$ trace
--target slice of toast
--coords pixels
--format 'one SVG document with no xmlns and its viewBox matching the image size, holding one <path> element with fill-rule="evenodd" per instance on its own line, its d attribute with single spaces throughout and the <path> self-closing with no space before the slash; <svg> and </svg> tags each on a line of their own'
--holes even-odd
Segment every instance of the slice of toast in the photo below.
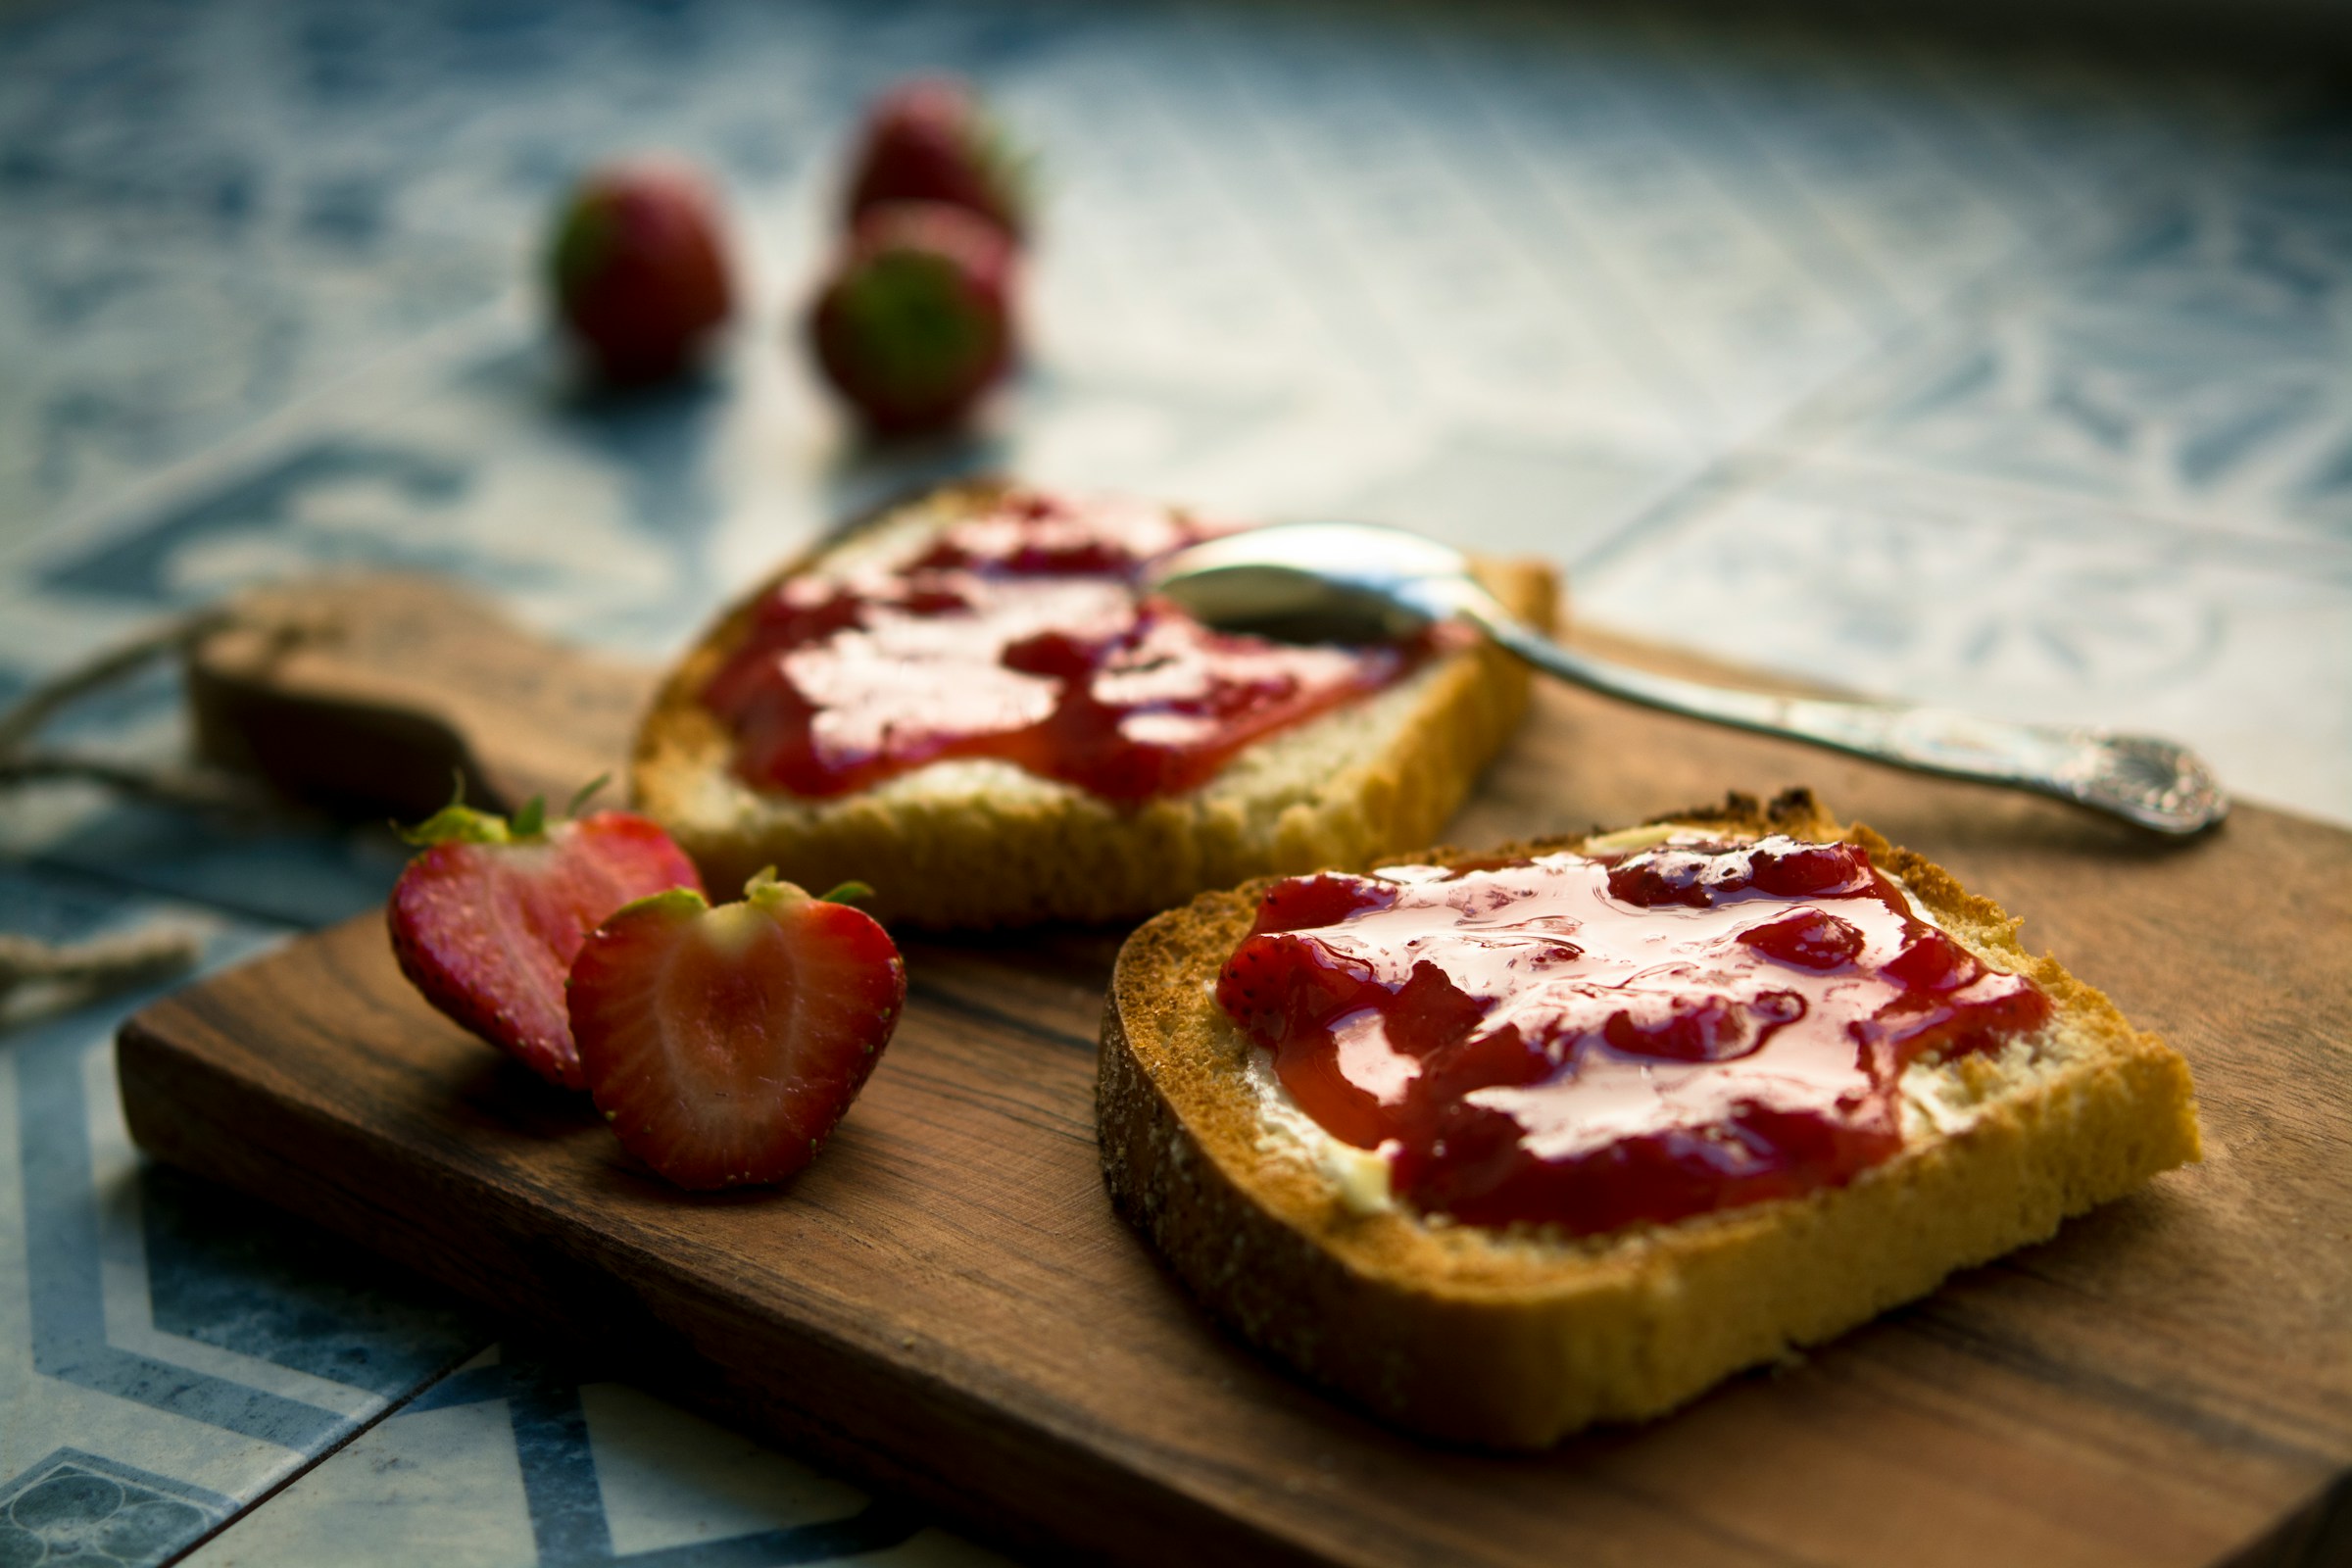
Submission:
<svg viewBox="0 0 2352 1568">
<path fill-rule="evenodd" d="M 1542 1447 L 1592 1422 L 1652 1417 L 1686 1402 L 1730 1373 L 1833 1336 L 1933 1289 L 1951 1272 L 2051 1235 L 2062 1221 L 2200 1154 L 2194 1100 L 2186 1062 L 2156 1037 L 2134 1030 L 2102 994 L 2018 945 L 2015 920 L 1931 863 L 1858 825 L 1842 829 L 1802 790 L 1762 808 L 1751 797 L 1657 819 L 1720 835 L 1851 841 L 1902 883 L 1936 922 L 1990 966 L 2031 976 L 2054 1004 L 2049 1023 L 1999 1053 L 1914 1064 L 1903 1077 L 1903 1148 L 1844 1186 L 1675 1221 L 1576 1238 L 1545 1227 L 1495 1229 L 1426 1219 L 1387 1200 L 1385 1181 L 1365 1182 L 1367 1155 L 1327 1137 L 1251 1065 L 1263 1054 L 1227 1021 L 1212 993 L 1221 967 L 1250 930 L 1265 881 L 1203 896 L 1142 926 L 1121 949 L 1102 1028 L 1098 1113 L 1104 1175 L 1116 1206 L 1157 1247 L 1192 1292 L 1242 1335 L 1390 1422 L 1429 1436 L 1501 1447 Z M 1449 864 L 1585 848 L 1592 839 L 1570 837 L 1468 857 L 1443 850 L 1392 863 Z"/>
<path fill-rule="evenodd" d="M 872 886 L 874 913 L 935 928 L 1136 918 L 1252 876 L 1359 864 L 1436 836 L 1515 726 L 1526 705 L 1527 675 L 1517 662 L 1485 645 L 1465 645 L 1432 658 L 1400 682 L 1249 746 L 1201 788 L 1126 807 L 993 758 L 940 760 L 841 798 L 811 799 L 749 785 L 731 769 L 732 737 L 698 696 L 749 632 L 756 606 L 786 576 L 904 558 L 940 529 L 990 510 L 1007 493 L 1004 484 L 973 483 L 947 487 L 892 508 L 770 580 L 724 614 L 673 669 L 639 731 L 630 776 L 636 805 L 670 831 L 715 888 L 735 887 L 763 866 L 811 889 L 855 879 Z M 1537 563 L 1480 563 L 1480 575 L 1518 614 L 1548 629 L 1559 591 L 1551 569 Z"/>
</svg>

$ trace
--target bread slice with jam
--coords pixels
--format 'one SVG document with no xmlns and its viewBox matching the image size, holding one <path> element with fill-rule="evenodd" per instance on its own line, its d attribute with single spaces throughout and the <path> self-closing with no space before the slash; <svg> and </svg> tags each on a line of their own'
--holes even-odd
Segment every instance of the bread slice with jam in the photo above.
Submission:
<svg viewBox="0 0 2352 1568">
<path fill-rule="evenodd" d="M 1541 1448 L 1591 1423 L 1651 1418 L 1687 1402 L 1729 1374 L 1835 1336 L 1978 1263 L 2053 1234 L 2062 1221 L 2200 1154 L 2194 1097 L 2186 1062 L 2051 957 L 2028 955 L 2009 916 L 1939 868 L 1792 792 L 1763 808 L 1745 796 L 1619 832 L 1519 845 L 1473 857 L 1440 849 L 1364 877 L 1261 880 L 1199 898 L 1143 925 L 1121 949 L 1102 1028 L 1097 1117 L 1110 1196 L 1203 1304 L 1240 1334 L 1389 1422 L 1428 1436 L 1506 1448 Z"/>
<path fill-rule="evenodd" d="M 1464 636 L 1406 650 L 1302 650 L 1207 634 L 1166 606 L 1107 634 L 1103 617 L 1134 613 L 1137 563 L 1213 527 L 1179 510 L 1114 502 L 1072 502 L 991 481 L 951 486 L 891 508 L 779 573 L 725 613 L 673 669 L 640 730 L 630 774 L 636 804 L 676 837 L 713 887 L 734 887 L 764 865 L 808 888 L 866 882 L 875 913 L 933 928 L 1134 919 L 1251 876 L 1366 861 L 1435 837 L 1514 728 L 1526 705 L 1527 675 L 1513 660 Z M 1522 616 L 1549 626 L 1559 587 L 1546 566 L 1487 562 L 1480 574 Z M 1018 623 L 976 642 L 962 637 L 992 615 Z M 1216 684 L 1183 686 L 1212 660 Z"/>
</svg>

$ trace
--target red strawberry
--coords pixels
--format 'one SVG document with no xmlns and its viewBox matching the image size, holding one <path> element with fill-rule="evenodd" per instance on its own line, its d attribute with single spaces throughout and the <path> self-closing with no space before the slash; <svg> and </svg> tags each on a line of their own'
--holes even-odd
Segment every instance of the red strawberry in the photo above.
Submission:
<svg viewBox="0 0 2352 1568">
<path fill-rule="evenodd" d="M 905 964 L 890 937 L 866 914 L 838 903 L 819 900 L 764 871 L 748 885 L 744 902 L 711 907 L 698 891 L 683 889 L 642 900 L 612 916 L 582 946 L 567 982 L 570 1016 L 591 1094 L 625 1148 L 674 1184 L 695 1190 L 782 1181 L 808 1163 L 860 1090 L 893 1033 L 906 996 Z"/>
<path fill-rule="evenodd" d="M 695 866 L 657 824 L 629 812 L 606 811 L 547 826 L 542 803 L 534 797 L 512 822 L 454 804 L 407 835 L 427 848 L 405 868 L 386 906 L 392 946 L 402 971 L 438 1010 L 553 1082 L 575 1089 L 586 1086 L 565 1013 L 564 978 L 587 934 L 621 906 L 669 888 L 701 888 Z"/>
<path fill-rule="evenodd" d="M 938 203 L 902 203 L 875 208 L 863 219 L 823 284 L 811 310 L 809 332 L 819 363 L 832 383 L 878 433 L 905 433 L 941 428 L 960 420 L 1009 366 L 1014 338 L 1011 299 L 1012 249 L 1000 231 L 962 209 Z"/>
<path fill-rule="evenodd" d="M 732 312 L 732 293 L 714 202 L 706 185 L 689 168 L 662 162 L 643 161 L 612 166 L 592 173 L 573 191 L 561 217 L 549 261 L 557 306 L 563 319 L 608 380 L 624 383 L 658 380 L 679 371 Z"/>
<path fill-rule="evenodd" d="M 878 205 L 907 201 L 939 202 L 961 207 L 986 219 L 1016 242 L 1025 234 L 1028 215 L 1027 159 L 1008 140 L 968 85 L 952 77 L 922 77 L 904 82 L 884 93 L 870 107 L 848 196 L 848 216 L 853 224 Z"/>
</svg>

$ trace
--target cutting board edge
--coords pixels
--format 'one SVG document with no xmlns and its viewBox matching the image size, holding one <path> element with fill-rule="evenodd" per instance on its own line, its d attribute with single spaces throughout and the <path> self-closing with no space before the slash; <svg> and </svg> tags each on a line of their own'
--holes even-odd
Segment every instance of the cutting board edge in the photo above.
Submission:
<svg viewBox="0 0 2352 1568">
<path fill-rule="evenodd" d="M 254 1138 L 249 1123 L 233 1137 L 190 1140 L 206 1079 L 226 1077 L 198 1054 L 180 1048 L 158 1022 L 178 1015 L 204 1031 L 212 1025 L 174 994 L 139 1009 L 118 1031 L 116 1060 L 124 1116 L 134 1143 L 151 1156 L 250 1196 L 376 1251 L 496 1313 L 553 1328 L 568 1351 L 635 1373 L 705 1413 L 760 1432 L 879 1492 L 908 1495 L 982 1539 L 1024 1553 L 1162 1568 L 1213 1560 L 1331 1568 L 1380 1560 L 1313 1547 L 1261 1523 L 1235 1498 L 1210 1499 L 1106 1461 L 1102 1452 L 905 1366 L 835 1345 L 829 1378 L 871 1382 L 883 1401 L 837 1395 L 809 1402 L 861 1413 L 866 1427 L 891 1428 L 881 1412 L 895 1401 L 913 1406 L 894 1445 L 826 1418 L 773 1391 L 739 1380 L 645 1296 L 592 1260 L 506 1226 L 476 1226 L 475 1247 L 458 1248 L 426 1235 L 409 1207 L 375 1202 L 368 1194 L 399 1188 L 367 1180 L 370 1142 L 340 1123 L 273 1095 L 267 1106 L 302 1143 Z M 995 1467 L 1006 1474 L 981 1485 L 959 1484 L 913 1454 L 1018 1451 L 1046 1462 Z M 334 1179 L 298 1155 L 303 1143 L 323 1136 L 362 1153 Z M 666 1301 L 689 1312 L 723 1309 L 724 1301 L 673 1287 Z M 332 936 L 340 927 L 303 937 L 237 967 L 258 966 Z M 582 1316 L 603 1325 L 599 1335 L 574 1326 Z M 1072 1520 L 1066 1504 L 1082 1498 L 1084 1515 Z M 1053 1507 L 1018 1505 L 1031 1493 Z"/>
</svg>

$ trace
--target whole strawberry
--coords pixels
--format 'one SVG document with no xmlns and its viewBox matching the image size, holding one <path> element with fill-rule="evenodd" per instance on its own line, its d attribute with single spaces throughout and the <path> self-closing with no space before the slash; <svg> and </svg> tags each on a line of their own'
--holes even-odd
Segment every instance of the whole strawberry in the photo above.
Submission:
<svg viewBox="0 0 2352 1568">
<path fill-rule="evenodd" d="M 680 1187 L 699 1190 L 781 1181 L 808 1165 L 859 1091 L 894 1032 L 906 996 L 905 963 L 888 935 L 869 916 L 841 903 L 819 900 L 764 871 L 747 886 L 744 902 L 711 907 L 698 891 L 683 889 L 643 900 L 612 915 L 580 949 L 567 982 L 570 1020 L 591 1094 L 624 1148 Z"/>
<path fill-rule="evenodd" d="M 715 204 L 704 181 L 681 164 L 637 160 L 594 172 L 575 188 L 560 216 L 548 262 L 560 318 L 605 379 L 617 383 L 641 383 L 668 377 L 685 368 L 731 314 L 733 295 Z"/>
<path fill-rule="evenodd" d="M 646 818 L 622 811 L 602 811 L 550 825 L 536 797 L 513 820 L 453 804 L 405 836 L 425 849 L 404 870 L 386 906 L 391 942 L 400 969 L 440 1012 L 554 1082 L 575 1090 L 586 1086 L 566 1015 L 564 981 L 588 933 L 621 906 L 666 889 L 701 889 L 695 866 L 661 828 Z"/>
<path fill-rule="evenodd" d="M 1001 230 L 961 208 L 936 203 L 902 203 L 873 208 L 865 215 L 822 284 L 810 312 L 808 333 L 823 372 L 872 430 L 886 435 L 940 429 L 962 420 L 1010 364 L 1015 334 L 1011 295 L 1014 252 Z"/>
<path fill-rule="evenodd" d="M 1017 243 L 1028 230 L 1027 159 L 1015 149 L 969 86 L 956 78 L 934 76 L 906 80 L 881 95 L 869 108 L 848 193 L 848 215 L 853 223 L 878 205 L 909 201 L 937 202 L 960 207 L 985 218 Z"/>
</svg>

